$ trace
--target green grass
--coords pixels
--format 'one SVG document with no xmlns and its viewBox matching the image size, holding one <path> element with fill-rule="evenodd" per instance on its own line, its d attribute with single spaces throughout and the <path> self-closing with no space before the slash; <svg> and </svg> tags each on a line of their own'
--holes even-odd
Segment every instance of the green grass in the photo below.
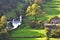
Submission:
<svg viewBox="0 0 60 40">
<path fill-rule="evenodd" d="M 46 40 L 46 38 L 19 38 L 17 39 L 17 38 L 13 40 Z M 60 38 L 49 38 L 49 40 L 60 40 Z"/>
<path fill-rule="evenodd" d="M 50 18 L 54 16 L 59 16 L 60 18 L 60 8 L 51 8 L 48 7 L 44 8 L 48 15 L 46 17 Z M 60 2 L 60 0 L 54 0 L 46 4 L 48 6 L 54 6 L 54 5 L 51 4 L 60 4 Z M 60 5 L 55 5 L 55 6 L 60 7 Z M 59 1 L 59 2 L 52 2 L 54 1 Z"/>
<path fill-rule="evenodd" d="M 46 35 L 44 31 L 45 30 L 38 29 L 40 30 L 34 29 L 18 29 L 20 30 L 15 30 L 12 34 L 12 36 L 16 36 L 14 37 L 19 36 L 40 36 L 41 35 L 43 37 L 47 36 Z M 38 39 L 39 40 L 39 38 L 16 38 L 13 40 L 37 40 Z"/>
<path fill-rule="evenodd" d="M 44 30 L 39 29 L 41 30 L 33 29 L 18 29 L 20 30 L 15 30 L 12 34 L 12 36 L 37 36 L 41 35 L 43 38 L 45 35 L 45 34 Z"/>
<path fill-rule="evenodd" d="M 51 0 L 54 1 L 60 1 L 60 0 Z"/>
</svg>

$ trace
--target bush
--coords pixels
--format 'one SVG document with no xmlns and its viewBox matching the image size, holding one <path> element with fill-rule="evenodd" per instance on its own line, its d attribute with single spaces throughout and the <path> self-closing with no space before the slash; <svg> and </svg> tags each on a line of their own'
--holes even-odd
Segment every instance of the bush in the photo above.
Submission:
<svg viewBox="0 0 60 40">
<path fill-rule="evenodd" d="M 49 37 L 50 37 L 51 31 L 52 30 L 47 27 L 45 27 L 46 36 Z"/>
<path fill-rule="evenodd" d="M 46 28 L 44 29 L 46 33 L 48 32 L 49 28 L 48 27 L 44 27 Z"/>
<path fill-rule="evenodd" d="M 38 26 L 38 28 L 42 28 L 42 20 L 39 20 L 37 24 Z"/>
<path fill-rule="evenodd" d="M 34 20 L 30 22 L 31 29 L 32 28 L 37 28 L 37 25 L 35 21 Z"/>
</svg>

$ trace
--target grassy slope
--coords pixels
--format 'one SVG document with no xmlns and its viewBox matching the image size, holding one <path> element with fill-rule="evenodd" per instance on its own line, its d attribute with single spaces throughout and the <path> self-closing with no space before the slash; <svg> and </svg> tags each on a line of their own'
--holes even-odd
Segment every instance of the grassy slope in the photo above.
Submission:
<svg viewBox="0 0 60 40">
<path fill-rule="evenodd" d="M 34 29 L 20 29 L 13 32 L 15 33 L 11 34 L 14 36 L 37 36 L 41 35 L 43 38 L 45 36 L 44 33 L 45 35 L 44 30 L 40 30 Z M 16 38 L 18 39 L 14 39 L 17 40 L 36 40 L 38 38 Z"/>
<path fill-rule="evenodd" d="M 60 17 L 60 8 L 51 8 L 47 7 L 46 9 L 45 7 L 45 11 L 49 14 L 45 17 L 51 18 L 49 17 L 58 16 Z M 54 5 L 50 5 L 52 4 L 60 4 L 60 2 L 60 0 L 52 0 L 55 1 L 59 1 L 59 2 L 51 2 L 47 3 L 50 4 L 47 6 L 54 6 Z M 55 6 L 59 7 L 60 7 L 60 5 L 55 5 Z"/>
<path fill-rule="evenodd" d="M 45 32 L 43 30 L 37 30 L 37 29 L 29 29 L 28 28 L 27 29 L 25 28 L 25 29 L 18 29 L 18 30 L 16 30 L 12 33 L 12 36 L 36 36 L 36 35 L 42 35 L 42 36 L 45 36 Z M 54 8 L 54 9 L 50 8 L 49 7 L 45 8 L 45 11 L 49 14 L 46 17 L 38 18 L 37 20 L 42 19 L 42 20 L 45 20 L 51 17 L 56 15 L 60 17 L 60 8 Z M 16 38 L 14 40 L 45 40 L 45 38 Z M 19 5 L 17 6 L 17 8 L 20 11 L 22 6 L 23 6 L 24 4 L 22 4 L 21 5 L 18 3 Z M 9 12 L 9 13 L 13 13 L 13 15 L 15 16 L 14 11 L 13 12 Z M 7 16 L 9 18 L 9 15 Z M 10 16 L 12 16 L 11 14 Z M 41 34 L 41 32 L 43 33 Z M 54 0 L 55 1 L 55 0 Z M 60 0 L 59 1 L 60 1 Z M 53 3 L 53 2 L 52 2 Z M 42 34 L 43 34 L 43 35 Z"/>
</svg>

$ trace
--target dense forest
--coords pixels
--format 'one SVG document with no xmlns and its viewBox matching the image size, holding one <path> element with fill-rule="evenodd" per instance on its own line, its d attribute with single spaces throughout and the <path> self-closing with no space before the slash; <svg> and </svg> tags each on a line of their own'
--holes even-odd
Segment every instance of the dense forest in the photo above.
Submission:
<svg viewBox="0 0 60 40">
<path fill-rule="evenodd" d="M 2 12 L 11 11 L 11 9 L 15 9 L 17 5 L 18 2 L 25 3 L 26 4 L 23 9 L 27 7 L 27 4 L 29 5 L 29 1 L 33 2 L 34 0 L 29 0 L 28 2 L 25 2 L 25 0 L 0 0 L 0 12 L 4 11 Z M 43 2 L 48 1 L 48 0 L 42 0 Z M 41 0 L 40 0 L 41 1 Z M 50 1 L 50 0 L 49 0 Z"/>
<path fill-rule="evenodd" d="M 2 12 L 11 11 L 11 9 L 12 9 L 16 8 L 17 4 L 17 2 L 25 2 L 22 0 L 0 0 L 0 12 L 4 11 Z"/>
<path fill-rule="evenodd" d="M 17 7 L 16 6 L 17 1 L 15 0 L 0 0 L 0 11 L 5 11 L 3 12 L 9 11 L 13 8 Z"/>
</svg>

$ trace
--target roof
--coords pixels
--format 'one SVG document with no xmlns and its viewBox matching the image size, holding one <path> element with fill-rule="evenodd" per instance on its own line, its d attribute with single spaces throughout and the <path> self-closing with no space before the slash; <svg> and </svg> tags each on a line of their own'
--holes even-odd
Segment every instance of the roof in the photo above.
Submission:
<svg viewBox="0 0 60 40">
<path fill-rule="evenodd" d="M 52 18 L 50 22 L 50 23 L 59 24 L 60 22 L 60 18 Z"/>
</svg>

